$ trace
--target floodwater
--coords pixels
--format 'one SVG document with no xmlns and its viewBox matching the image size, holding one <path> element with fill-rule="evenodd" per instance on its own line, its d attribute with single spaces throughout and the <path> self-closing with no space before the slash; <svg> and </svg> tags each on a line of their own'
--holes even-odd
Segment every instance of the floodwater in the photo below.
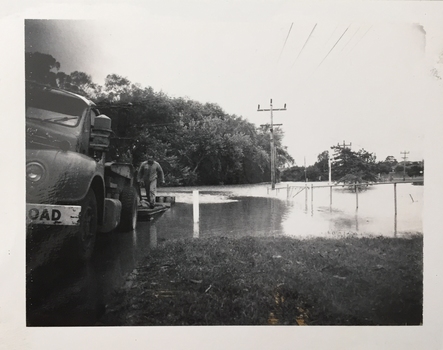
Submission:
<svg viewBox="0 0 443 350">
<path fill-rule="evenodd" d="M 173 237 L 225 235 L 239 237 L 249 235 L 257 236 L 286 235 L 298 238 L 306 238 L 316 236 L 330 237 L 351 234 L 365 236 L 404 236 L 410 233 L 422 233 L 423 186 L 414 186 L 409 183 L 398 183 L 396 187 L 396 202 L 393 184 L 374 185 L 356 193 L 346 187 L 330 187 L 320 183 L 314 183 L 311 190 L 311 184 L 299 183 L 283 183 L 277 185 L 275 190 L 271 190 L 268 185 L 217 187 L 202 187 L 194 189 L 199 191 L 199 217 L 198 224 L 193 224 L 193 197 L 190 189 L 182 193 L 180 189 L 170 190 L 165 188 L 164 193 L 176 197 L 177 204 L 164 214 L 162 219 L 157 225 L 161 231 L 171 228 L 167 234 Z M 398 209 L 395 216 L 395 205 Z"/>
<path fill-rule="evenodd" d="M 71 325 L 75 326 L 96 325 L 101 316 L 115 296 L 115 291 L 122 287 L 128 277 L 162 241 L 180 238 L 196 239 L 222 235 L 231 237 L 254 236 L 258 237 L 282 235 L 304 238 L 320 236 L 332 238 L 350 234 L 365 236 L 387 236 L 391 237 L 406 236 L 412 233 L 422 233 L 423 186 L 414 186 L 410 184 L 400 184 L 396 185 L 397 199 L 397 217 L 395 213 L 394 188 L 393 184 L 375 185 L 357 194 L 345 188 L 337 187 L 332 190 L 332 203 L 330 187 L 310 189 L 310 184 L 298 183 L 283 183 L 277 185 L 277 190 L 271 191 L 268 185 L 226 186 L 190 188 L 159 188 L 159 195 L 176 196 L 176 202 L 171 208 L 151 221 L 139 222 L 136 230 L 129 232 L 114 232 L 98 235 L 93 259 L 85 265 L 75 265 L 62 252 L 49 254 L 43 247 L 35 252 L 44 252 L 44 257 L 35 256 L 31 258 L 42 262 L 27 279 L 27 321 L 29 326 L 51 326 Z M 194 223 L 193 212 L 193 190 L 199 190 L 199 221 Z M 45 263 L 43 258 L 57 255 L 56 259 L 48 259 Z M 322 185 L 316 182 L 314 186 Z"/>
</svg>

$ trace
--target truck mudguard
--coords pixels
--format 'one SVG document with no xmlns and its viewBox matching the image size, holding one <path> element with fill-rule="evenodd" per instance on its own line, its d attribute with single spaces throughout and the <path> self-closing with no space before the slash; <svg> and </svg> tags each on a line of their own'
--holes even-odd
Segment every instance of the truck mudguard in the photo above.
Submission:
<svg viewBox="0 0 443 350">
<path fill-rule="evenodd" d="M 102 183 L 98 186 L 103 186 L 100 192 L 104 194 L 104 182 L 103 178 L 104 170 L 104 165 L 85 155 L 76 152 L 68 151 L 45 149 L 28 149 L 26 155 L 27 186 L 26 199 L 27 203 L 65 204 L 76 203 L 85 197 L 92 183 L 93 179 L 99 177 Z M 32 176 L 32 172 L 38 172 L 38 176 Z"/>
</svg>

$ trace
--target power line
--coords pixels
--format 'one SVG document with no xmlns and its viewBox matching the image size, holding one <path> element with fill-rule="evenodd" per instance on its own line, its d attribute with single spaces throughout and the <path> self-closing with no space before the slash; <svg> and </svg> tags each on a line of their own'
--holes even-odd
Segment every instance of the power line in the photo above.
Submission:
<svg viewBox="0 0 443 350">
<path fill-rule="evenodd" d="M 360 29 L 362 27 L 359 27 L 354 33 L 348 41 L 344 46 L 342 49 L 342 53 L 343 51 L 348 45 L 352 40 L 356 34 Z"/>
<path fill-rule="evenodd" d="M 351 53 L 352 51 L 365 36 L 369 31 L 372 27 L 372 24 L 367 30 L 360 38 L 350 51 Z"/>
<path fill-rule="evenodd" d="M 279 56 L 278 61 L 280 60 L 282 54 L 285 47 L 291 31 L 292 30 L 293 22 L 292 22 L 286 38 L 281 51 Z"/>
<path fill-rule="evenodd" d="M 338 28 L 338 26 L 337 24 L 331 35 L 325 43 L 325 45 L 329 43 L 330 39 L 331 40 L 335 33 Z"/>
<path fill-rule="evenodd" d="M 291 67 L 295 65 L 295 64 L 305 47 L 312 35 L 312 34 L 314 31 L 317 25 L 317 23 L 316 23 L 310 33 L 302 48 L 296 58 L 296 59 Z"/>
<path fill-rule="evenodd" d="M 349 29 L 349 25 L 339 38 L 334 45 L 330 50 L 328 53 L 320 63 L 317 67 L 318 68 L 324 61 L 329 55 L 341 39 L 347 31 Z"/>
</svg>

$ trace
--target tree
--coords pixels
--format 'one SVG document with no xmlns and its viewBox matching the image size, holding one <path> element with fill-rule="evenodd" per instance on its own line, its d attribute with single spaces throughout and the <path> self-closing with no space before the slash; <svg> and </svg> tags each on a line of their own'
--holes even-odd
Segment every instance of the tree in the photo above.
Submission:
<svg viewBox="0 0 443 350">
<path fill-rule="evenodd" d="M 419 162 L 415 162 L 409 167 L 408 167 L 406 171 L 408 176 L 410 177 L 421 176 L 423 173 L 423 167 Z"/>
<path fill-rule="evenodd" d="M 282 179 L 285 181 L 305 181 L 305 171 L 306 173 L 306 178 L 310 181 L 318 181 L 327 180 L 329 177 L 329 152 L 326 150 L 318 155 L 316 163 L 305 168 L 306 167 L 293 166 L 289 168 L 284 170 L 282 174 Z"/>
<path fill-rule="evenodd" d="M 129 101 L 131 93 L 131 82 L 127 78 L 120 76 L 116 74 L 108 74 L 105 79 L 104 92 L 107 96 L 108 100 L 113 102 L 122 101 Z"/>
<path fill-rule="evenodd" d="M 358 180 L 358 182 L 367 181 L 374 181 L 377 179 L 376 159 L 375 155 L 366 151 L 367 150 L 362 149 L 357 152 L 354 152 L 349 148 L 337 146 L 332 146 L 334 153 L 332 164 L 332 177 L 335 181 L 339 181 L 347 175 L 354 175 Z"/>
<path fill-rule="evenodd" d="M 27 52 L 25 55 L 25 75 L 27 80 L 35 81 L 39 83 L 57 87 L 56 73 L 60 68 L 60 63 L 52 56 L 48 54 L 43 54 L 39 52 Z"/>
<path fill-rule="evenodd" d="M 394 156 L 387 156 L 385 160 L 385 162 L 392 165 L 392 166 L 396 166 L 394 165 L 398 164 L 398 162 Z"/>
<path fill-rule="evenodd" d="M 304 167 L 296 166 L 296 165 L 286 169 L 282 172 L 281 177 L 282 181 L 293 181 L 300 182 L 305 180 L 305 178 Z"/>
<path fill-rule="evenodd" d="M 326 150 L 319 154 L 317 158 L 317 162 L 314 165 L 315 169 L 316 167 L 316 172 L 315 177 L 313 177 L 309 176 L 309 178 L 315 179 L 319 178 L 323 180 L 329 179 L 329 151 Z"/>
<path fill-rule="evenodd" d="M 393 156 L 389 156 L 383 161 L 379 161 L 381 162 L 376 163 L 376 172 L 379 174 L 388 174 L 394 171 L 395 167 L 397 166 L 398 162 Z"/>
<path fill-rule="evenodd" d="M 56 75 L 57 84 L 60 88 L 74 92 L 85 96 L 93 100 L 95 100 L 100 96 L 101 92 L 101 87 L 96 84 L 92 82 L 91 76 L 83 72 L 75 71 L 68 75 L 63 72 L 58 72 Z"/>
</svg>

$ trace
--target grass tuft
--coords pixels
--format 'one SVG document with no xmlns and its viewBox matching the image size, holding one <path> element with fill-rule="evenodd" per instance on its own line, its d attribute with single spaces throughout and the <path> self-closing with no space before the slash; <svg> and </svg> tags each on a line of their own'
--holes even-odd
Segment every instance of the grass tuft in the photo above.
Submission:
<svg viewBox="0 0 443 350">
<path fill-rule="evenodd" d="M 102 324 L 135 326 L 148 325 L 401 325 L 406 324 L 417 325 L 422 323 L 423 238 L 420 234 L 407 238 L 361 238 L 350 236 L 337 239 L 317 238 L 301 240 L 287 237 L 256 238 L 246 237 L 237 239 L 222 237 L 165 241 L 133 272 L 102 320 Z"/>
</svg>

